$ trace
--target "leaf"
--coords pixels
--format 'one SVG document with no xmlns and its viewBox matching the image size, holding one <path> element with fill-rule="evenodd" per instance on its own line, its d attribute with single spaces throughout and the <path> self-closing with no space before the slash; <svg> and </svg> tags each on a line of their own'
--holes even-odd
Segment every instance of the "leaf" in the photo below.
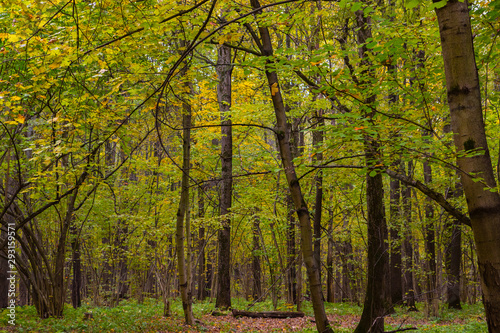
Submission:
<svg viewBox="0 0 500 333">
<path fill-rule="evenodd" d="M 411 0 L 407 2 L 406 6 L 409 10 L 410 9 L 417 7 L 420 3 L 420 1 L 416 0 Z"/>
<path fill-rule="evenodd" d="M 354 12 L 355 12 L 361 9 L 362 5 L 362 3 L 358 2 L 357 2 L 353 4 L 351 8 L 351 11 Z"/>
<path fill-rule="evenodd" d="M 369 174 L 370 177 L 373 177 L 377 175 L 377 171 L 376 170 L 372 170 Z"/>
<path fill-rule="evenodd" d="M 272 84 L 271 87 L 271 92 L 272 96 L 275 96 L 276 93 L 279 92 L 279 88 L 277 82 L 276 82 Z"/>
</svg>

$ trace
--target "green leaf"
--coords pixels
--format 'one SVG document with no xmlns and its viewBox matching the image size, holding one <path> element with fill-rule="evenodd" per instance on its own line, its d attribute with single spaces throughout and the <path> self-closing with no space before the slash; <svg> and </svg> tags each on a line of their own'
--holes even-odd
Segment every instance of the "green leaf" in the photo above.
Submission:
<svg viewBox="0 0 500 333">
<path fill-rule="evenodd" d="M 437 2 L 433 3 L 431 7 L 432 9 L 437 8 L 441 8 L 445 6 L 446 6 L 446 5 L 448 1 L 449 0 L 444 0 Z"/>
<path fill-rule="evenodd" d="M 420 3 L 420 1 L 416 0 L 411 0 L 407 2 L 406 6 L 409 10 L 410 9 L 417 7 Z"/>
<path fill-rule="evenodd" d="M 373 177 L 377 175 L 377 171 L 376 170 L 372 170 L 369 174 L 370 177 Z"/>
<path fill-rule="evenodd" d="M 362 3 L 358 2 L 357 2 L 353 4 L 351 8 L 351 11 L 354 12 L 355 12 L 361 9 L 362 5 Z"/>
</svg>

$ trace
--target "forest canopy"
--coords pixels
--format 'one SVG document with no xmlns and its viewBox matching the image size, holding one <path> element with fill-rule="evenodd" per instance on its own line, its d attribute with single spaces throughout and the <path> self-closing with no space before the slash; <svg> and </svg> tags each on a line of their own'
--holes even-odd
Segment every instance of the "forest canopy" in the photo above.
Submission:
<svg viewBox="0 0 500 333">
<path fill-rule="evenodd" d="M 497 63 L 500 7 L 498 1 L 337 0 L 285 0 L 281 1 L 185 0 L 64 1 L 0 0 L 0 220 L 0 307 L 8 307 L 9 227 L 15 228 L 16 305 L 32 304 L 41 318 L 63 316 L 65 302 L 79 308 L 83 298 L 98 306 L 115 306 L 124 298 L 144 299 L 150 297 L 162 299 L 167 316 L 171 298 L 181 297 L 187 324 L 194 324 L 193 300 L 215 299 L 214 308 L 229 309 L 234 296 L 256 302 L 271 298 L 275 308 L 282 299 L 299 311 L 304 299 L 312 300 L 317 331 L 332 332 L 323 302 L 354 302 L 365 306 L 356 332 L 384 331 L 384 319 L 397 305 L 416 310 L 416 302 L 423 302 L 427 315 L 436 317 L 441 302 L 455 308 L 484 299 L 488 330 L 500 332 L 500 199 L 497 186 L 500 175 L 499 128 L 500 69 Z"/>
</svg>

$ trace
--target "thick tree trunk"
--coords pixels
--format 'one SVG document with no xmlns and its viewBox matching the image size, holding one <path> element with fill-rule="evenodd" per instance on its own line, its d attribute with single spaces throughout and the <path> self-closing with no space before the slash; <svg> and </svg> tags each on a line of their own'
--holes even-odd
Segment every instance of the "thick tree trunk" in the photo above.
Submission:
<svg viewBox="0 0 500 333">
<path fill-rule="evenodd" d="M 375 166 L 380 159 L 380 147 L 376 138 L 366 135 L 364 142 L 365 158 L 368 169 L 366 177 L 367 223 L 368 262 L 367 273 L 367 286 L 362 316 L 358 325 L 355 330 L 356 333 L 375 332 L 384 332 L 384 316 L 386 312 L 386 277 L 389 267 L 389 260 L 386 241 L 388 236 L 385 213 L 383 183 L 382 174 L 376 170 Z M 357 33 L 359 46 L 358 52 L 361 59 L 361 65 L 368 67 L 372 64 L 368 58 L 366 43 L 372 38 L 370 17 L 366 16 L 362 9 L 355 12 L 358 29 Z M 365 98 L 365 105 L 372 105 L 375 101 L 375 96 L 371 95 Z M 366 118 L 371 122 L 373 115 L 372 111 L 363 111 Z M 371 76 L 370 70 L 366 69 L 364 75 Z M 375 175 L 370 175 L 373 171 L 377 171 Z"/>
<path fill-rule="evenodd" d="M 266 61 L 266 75 L 274 108 L 276 119 L 276 132 L 281 158 L 290 192 L 299 219 L 301 234 L 301 244 L 303 257 L 306 267 L 316 324 L 318 331 L 326 333 L 333 332 L 329 324 L 324 307 L 322 296 L 321 284 L 318 263 L 315 259 L 313 252 L 311 223 L 308 209 L 296 174 L 290 147 L 290 138 L 287 129 L 287 119 L 284 102 L 282 97 L 277 74 L 274 68 L 274 64 L 270 58 L 273 54 L 273 49 L 268 27 L 259 26 L 260 38 L 258 43 L 261 47 L 261 51 L 264 56 L 269 57 Z M 260 8 L 260 3 L 256 0 L 251 0 L 251 4 L 254 9 Z"/>
<path fill-rule="evenodd" d="M 439 26 L 451 119 L 451 123 L 457 154 L 457 161 L 461 174 L 462 183 L 467 200 L 468 209 L 471 220 L 477 254 L 488 327 L 490 332 L 500 332 L 500 245 L 500 196 L 495 189 L 497 185 L 495 180 L 486 138 L 482 112 L 479 82 L 474 52 L 471 27 L 467 1 L 449 0 L 444 7 L 436 9 Z M 473 157 L 467 154 L 474 152 Z"/>
<path fill-rule="evenodd" d="M 218 283 L 216 303 L 216 307 L 226 309 L 231 307 L 231 296 L 230 263 L 231 259 L 230 250 L 230 219 L 229 215 L 232 202 L 232 133 L 231 120 L 228 114 L 231 106 L 231 75 L 232 71 L 231 58 L 231 50 L 228 46 L 221 45 L 218 50 L 217 74 L 219 79 L 217 90 L 218 99 L 222 122 L 221 127 L 222 136 L 221 141 L 221 179 L 222 177 L 220 192 L 220 215 L 222 218 L 222 228 L 219 232 L 218 238 L 219 242 L 218 277 Z"/>
</svg>

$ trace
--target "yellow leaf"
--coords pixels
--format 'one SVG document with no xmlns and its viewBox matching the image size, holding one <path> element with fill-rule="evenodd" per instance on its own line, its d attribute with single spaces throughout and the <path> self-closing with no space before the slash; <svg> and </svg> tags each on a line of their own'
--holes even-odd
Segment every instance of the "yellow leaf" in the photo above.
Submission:
<svg viewBox="0 0 500 333">
<path fill-rule="evenodd" d="M 272 84 L 271 87 L 271 92 L 272 96 L 275 96 L 276 93 L 280 91 L 279 90 L 277 82 L 276 82 Z"/>
<path fill-rule="evenodd" d="M 25 118 L 24 116 L 19 114 L 19 116 L 18 114 L 15 118 L 15 121 L 21 124 L 23 124 L 25 122 Z"/>
</svg>

